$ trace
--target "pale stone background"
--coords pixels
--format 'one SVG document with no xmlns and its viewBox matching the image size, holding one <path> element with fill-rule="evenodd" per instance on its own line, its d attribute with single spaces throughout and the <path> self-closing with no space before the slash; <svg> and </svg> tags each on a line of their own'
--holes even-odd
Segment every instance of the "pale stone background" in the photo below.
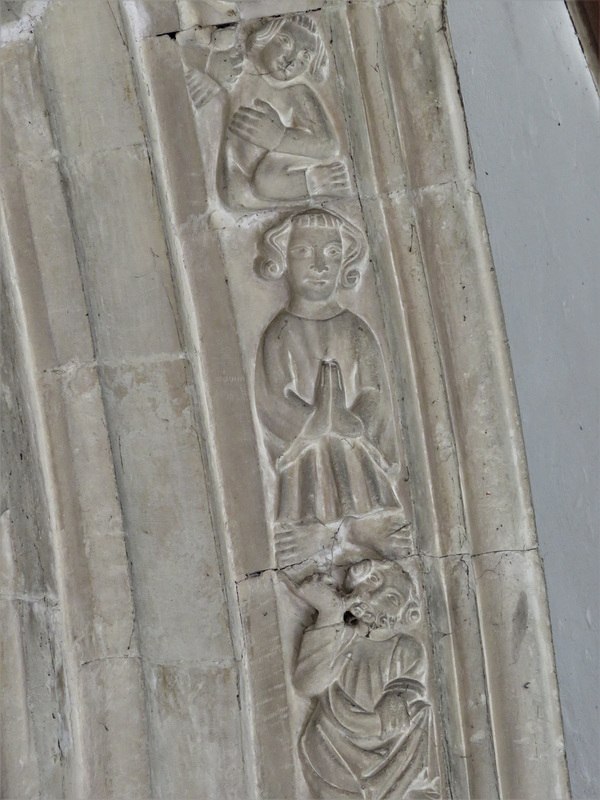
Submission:
<svg viewBox="0 0 600 800">
<path fill-rule="evenodd" d="M 571 780 L 574 800 L 592 800 L 600 796 L 599 721 L 600 669 L 599 634 L 600 556 L 597 527 L 600 519 L 598 457 L 600 349 L 599 300 L 600 269 L 600 109 L 598 95 L 562 0 L 448 0 L 448 15 L 478 179 L 488 225 L 508 333 L 525 438 L 541 552 L 544 557 Z"/>
</svg>

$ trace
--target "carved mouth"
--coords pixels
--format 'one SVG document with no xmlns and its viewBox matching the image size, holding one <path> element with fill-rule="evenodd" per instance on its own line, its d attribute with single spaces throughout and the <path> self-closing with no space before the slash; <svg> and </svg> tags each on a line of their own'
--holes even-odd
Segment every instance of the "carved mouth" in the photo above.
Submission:
<svg viewBox="0 0 600 800">
<path fill-rule="evenodd" d="M 304 279 L 303 283 L 318 286 L 323 286 L 328 285 L 329 281 L 328 279 L 310 278 L 311 277 Z"/>
<path fill-rule="evenodd" d="M 290 61 L 286 59 L 281 61 L 276 64 L 276 71 L 282 73 L 285 77 L 293 71 L 294 62 L 290 62 Z"/>
<path fill-rule="evenodd" d="M 396 615 L 384 612 L 377 612 L 364 602 L 362 602 L 352 606 L 346 613 L 344 619 L 347 624 L 354 625 L 361 621 L 368 625 L 370 630 L 389 629 L 393 627 L 398 621 Z"/>
</svg>

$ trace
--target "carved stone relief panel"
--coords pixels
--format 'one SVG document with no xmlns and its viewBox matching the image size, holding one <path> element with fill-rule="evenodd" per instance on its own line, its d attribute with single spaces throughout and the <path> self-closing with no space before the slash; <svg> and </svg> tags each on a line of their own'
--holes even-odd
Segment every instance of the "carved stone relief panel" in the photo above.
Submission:
<svg viewBox="0 0 600 800">
<path fill-rule="evenodd" d="M 329 58 L 320 32 L 314 20 L 305 13 L 210 32 L 193 30 L 189 42 L 182 46 L 187 81 L 193 106 L 200 115 L 206 108 L 212 136 L 216 130 L 215 115 L 219 117 L 223 131 L 220 149 L 215 147 L 217 158 L 216 177 L 219 194 L 225 206 L 233 210 L 267 209 L 279 205 L 348 194 L 350 186 L 346 160 L 340 157 L 340 138 L 327 104 L 327 97 L 323 89 L 329 74 Z M 211 37 L 203 48 L 202 35 Z"/>
<path fill-rule="evenodd" d="M 212 492 L 212 513 L 226 560 L 229 599 L 236 598 L 245 650 L 243 700 L 259 797 L 425 798 L 510 796 L 493 754 L 501 749 L 502 724 L 486 664 L 494 649 L 485 635 L 471 562 L 499 545 L 526 551 L 534 540 L 524 483 L 523 458 L 510 431 L 516 423 L 504 349 L 490 355 L 502 337 L 480 208 L 474 192 L 465 131 L 456 118 L 459 100 L 439 2 L 335 3 L 316 9 L 300 4 L 273 10 L 265 3 L 170 3 L 157 12 L 150 1 L 123 0 L 174 273 L 186 350 L 190 354 Z M 475 341 L 475 335 L 490 338 L 489 348 Z M 497 492 L 495 509 L 486 499 Z"/>
<path fill-rule="evenodd" d="M 288 757 L 298 792 L 321 796 L 330 793 L 440 797 L 445 777 L 436 696 L 432 688 L 431 633 L 424 608 L 422 565 L 415 557 L 414 518 L 402 424 L 376 272 L 379 267 L 370 258 L 360 203 L 357 197 L 340 97 L 330 67 L 331 56 L 319 14 L 296 14 L 213 29 L 194 29 L 179 36 L 177 50 L 205 176 L 206 212 L 190 220 L 199 241 L 216 238 L 233 307 L 232 322 L 240 342 L 243 370 L 239 378 L 247 383 L 266 510 L 259 535 L 264 556 L 253 572 L 277 567 L 279 576 L 269 585 L 283 635 L 272 646 L 279 651 L 285 692 L 273 714 L 283 714 L 292 744 Z M 201 271 L 215 270 L 216 264 L 204 263 Z"/>
</svg>

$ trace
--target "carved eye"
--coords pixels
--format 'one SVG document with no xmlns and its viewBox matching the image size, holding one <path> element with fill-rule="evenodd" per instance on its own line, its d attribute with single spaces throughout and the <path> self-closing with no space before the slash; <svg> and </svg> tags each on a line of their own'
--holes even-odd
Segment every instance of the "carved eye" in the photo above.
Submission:
<svg viewBox="0 0 600 800">
<path fill-rule="evenodd" d="M 342 253 L 341 247 L 337 245 L 328 245 L 324 250 L 324 254 L 329 257 L 336 257 Z"/>
<path fill-rule="evenodd" d="M 298 55 L 299 60 L 304 63 L 310 60 L 312 54 L 311 53 L 308 49 L 302 49 Z"/>
<path fill-rule="evenodd" d="M 293 45 L 293 41 L 291 37 L 288 35 L 284 33 L 280 33 L 277 38 L 280 43 L 284 46 L 286 47 L 290 47 Z"/>
<path fill-rule="evenodd" d="M 304 245 L 297 245 L 290 248 L 290 253 L 296 257 L 301 258 L 307 258 L 311 255 L 312 249 L 311 247 Z"/>
</svg>

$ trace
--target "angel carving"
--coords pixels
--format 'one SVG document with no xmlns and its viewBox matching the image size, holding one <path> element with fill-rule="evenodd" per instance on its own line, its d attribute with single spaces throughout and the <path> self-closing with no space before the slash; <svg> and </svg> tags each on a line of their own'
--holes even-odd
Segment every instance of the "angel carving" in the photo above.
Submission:
<svg viewBox="0 0 600 800">
<path fill-rule="evenodd" d="M 204 71 L 188 67 L 186 75 L 191 98 L 197 110 L 220 94 L 225 95 L 224 132 L 217 177 L 219 192 L 226 206 L 233 209 L 259 209 L 282 203 L 292 203 L 316 197 L 339 196 L 348 193 L 350 181 L 346 164 L 339 154 L 340 144 L 330 117 L 314 86 L 322 82 L 327 74 L 328 56 L 320 33 L 314 20 L 305 13 L 272 19 L 249 32 L 241 46 L 212 50 Z"/>
</svg>

